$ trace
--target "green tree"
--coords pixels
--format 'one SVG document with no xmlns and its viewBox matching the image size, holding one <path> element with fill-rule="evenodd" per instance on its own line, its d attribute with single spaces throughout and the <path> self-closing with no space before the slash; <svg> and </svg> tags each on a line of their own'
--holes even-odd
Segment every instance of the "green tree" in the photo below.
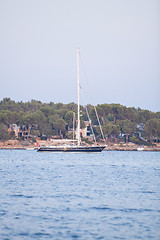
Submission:
<svg viewBox="0 0 160 240">
<path fill-rule="evenodd" d="M 64 119 L 71 129 L 73 126 L 73 111 L 68 111 L 65 116 Z"/>
<path fill-rule="evenodd" d="M 140 123 L 144 123 L 151 119 L 152 118 L 156 117 L 154 116 L 156 115 L 152 112 L 148 110 L 144 110 L 138 109 L 137 118 L 138 122 Z"/>
<path fill-rule="evenodd" d="M 120 129 L 119 125 L 118 125 L 113 122 L 110 122 L 103 127 L 104 134 L 108 136 L 110 139 L 111 135 L 114 135 L 116 138 L 120 133 Z"/>
<path fill-rule="evenodd" d="M 111 115 L 109 112 L 107 119 L 109 121 L 114 121 L 114 117 L 112 113 Z"/>
<path fill-rule="evenodd" d="M 149 119 L 145 125 L 144 129 L 146 136 L 148 136 L 150 139 L 154 137 L 157 138 L 159 138 L 160 136 L 160 120 L 156 119 L 150 119 L 150 121 Z"/>
<path fill-rule="evenodd" d="M 160 120 L 160 112 L 156 112 L 155 117 Z"/>
<path fill-rule="evenodd" d="M 37 111 L 31 115 L 31 116 L 33 123 L 43 127 L 43 124 L 47 122 L 47 119 L 43 113 L 39 110 Z"/>
<path fill-rule="evenodd" d="M 40 110 L 44 115 L 46 117 L 48 117 L 51 113 L 51 108 L 49 107 L 41 107 Z"/>
<path fill-rule="evenodd" d="M 1 141 L 5 141 L 9 139 L 10 137 L 8 133 L 8 129 L 4 124 L 0 123 L 0 139 Z"/>
<path fill-rule="evenodd" d="M 54 128 L 58 131 L 57 132 L 60 136 L 62 138 L 66 131 L 65 127 L 66 125 L 65 121 L 62 119 L 60 118 L 56 120 L 53 124 Z"/>
<path fill-rule="evenodd" d="M 129 135 L 135 132 L 136 130 L 136 123 L 132 122 L 130 121 L 132 120 L 127 119 L 126 120 L 118 121 L 117 120 L 117 124 L 119 124 L 120 129 L 122 133 L 126 134 L 130 134 Z"/>
<path fill-rule="evenodd" d="M 67 104 L 67 110 L 70 111 L 77 112 L 77 104 L 74 103 L 74 102 L 70 102 L 72 103 Z"/>
<path fill-rule="evenodd" d="M 53 136 L 54 133 L 52 128 L 50 124 L 46 123 L 44 123 L 43 126 L 43 128 L 41 128 L 41 135 L 44 136 L 49 137 Z"/>
</svg>

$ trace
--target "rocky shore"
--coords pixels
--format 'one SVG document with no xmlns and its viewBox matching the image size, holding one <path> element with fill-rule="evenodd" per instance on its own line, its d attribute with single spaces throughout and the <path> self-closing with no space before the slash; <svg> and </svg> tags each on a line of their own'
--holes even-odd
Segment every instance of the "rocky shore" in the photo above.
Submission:
<svg viewBox="0 0 160 240">
<path fill-rule="evenodd" d="M 34 149 L 36 146 L 36 144 L 31 142 L 25 141 L 11 140 L 7 140 L 9 141 L 1 142 L 0 140 L 0 149 L 16 149 L 21 150 L 30 149 Z"/>
<path fill-rule="evenodd" d="M 137 150 L 140 146 L 136 144 L 132 143 L 126 143 L 128 144 L 124 143 L 123 144 L 121 143 L 119 144 L 108 144 L 107 148 L 104 150 L 109 151 L 137 151 Z M 153 146 L 143 146 L 143 151 L 160 151 L 160 144 L 157 144 Z"/>
<path fill-rule="evenodd" d="M 25 150 L 37 149 L 39 145 L 39 144 L 27 141 L 9 140 L 8 141 L 2 142 L 0 140 L 0 149 L 12 149 Z M 117 143 L 119 144 L 108 143 L 108 144 L 105 150 L 108 151 L 137 151 L 137 149 L 139 146 L 139 145 L 132 143 Z M 143 151 L 160 151 L 160 143 L 152 146 L 143 146 Z M 48 145 L 52 145 L 53 143 L 54 142 L 47 141 L 43 141 L 39 143 L 41 144 L 40 145 L 46 146 Z"/>
</svg>

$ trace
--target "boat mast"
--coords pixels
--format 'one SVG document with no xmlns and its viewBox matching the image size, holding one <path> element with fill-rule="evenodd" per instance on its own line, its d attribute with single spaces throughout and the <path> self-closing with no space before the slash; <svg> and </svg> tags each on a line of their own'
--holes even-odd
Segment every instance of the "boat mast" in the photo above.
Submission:
<svg viewBox="0 0 160 240">
<path fill-rule="evenodd" d="M 78 97 L 78 103 L 77 101 L 78 109 L 78 119 L 77 134 L 77 142 L 79 147 L 80 145 L 80 108 L 79 93 L 79 50 L 77 47 L 77 83 Z"/>
<path fill-rule="evenodd" d="M 74 142 L 75 134 L 75 112 L 73 112 L 73 140 Z"/>
</svg>

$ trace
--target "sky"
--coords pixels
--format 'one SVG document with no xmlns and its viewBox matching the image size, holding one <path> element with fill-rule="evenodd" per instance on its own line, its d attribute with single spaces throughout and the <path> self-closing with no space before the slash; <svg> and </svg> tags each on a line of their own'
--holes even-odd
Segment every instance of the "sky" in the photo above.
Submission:
<svg viewBox="0 0 160 240">
<path fill-rule="evenodd" d="M 80 85 L 85 89 L 83 95 L 86 100 L 80 104 L 89 104 L 118 103 L 128 107 L 147 109 L 155 112 L 160 111 L 160 0 L 45 0 L 0 0 L 0 100 L 6 97 L 8 97 L 15 101 L 29 101 L 33 99 L 45 102 L 64 103 L 77 102 L 76 48 L 80 48 Z M 89 85 L 91 90 L 86 90 L 86 85 Z M 92 97 L 89 98 L 89 92 L 92 92 Z M 85 85 L 86 80 L 89 84 Z"/>
</svg>

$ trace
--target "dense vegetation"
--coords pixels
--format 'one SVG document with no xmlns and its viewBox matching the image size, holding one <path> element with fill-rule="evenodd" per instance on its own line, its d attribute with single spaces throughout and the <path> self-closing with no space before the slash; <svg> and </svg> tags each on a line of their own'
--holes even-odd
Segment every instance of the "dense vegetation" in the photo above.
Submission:
<svg viewBox="0 0 160 240">
<path fill-rule="evenodd" d="M 10 138 L 14 138 L 14 133 L 8 134 L 8 129 L 11 124 L 16 124 L 21 127 L 26 126 L 31 126 L 31 136 L 43 136 L 50 137 L 56 135 L 60 137 L 70 137 L 66 125 L 71 129 L 73 124 L 73 112 L 77 113 L 77 105 L 74 103 L 65 104 L 61 103 L 56 104 L 52 102 L 48 103 L 43 103 L 40 101 L 32 100 L 29 102 L 16 102 L 8 98 L 4 98 L 0 103 L 0 139 L 3 140 Z M 137 109 L 133 108 L 128 108 L 119 104 L 101 104 L 96 107 L 104 133 L 107 139 L 114 140 L 118 138 L 120 134 L 128 136 L 130 134 L 130 140 L 134 142 L 138 141 L 135 132 L 140 133 L 140 136 L 151 141 L 154 139 L 158 140 L 160 137 L 160 112 L 155 113 L 148 110 Z M 100 136 L 100 130 L 95 116 L 94 107 L 91 105 L 86 105 L 95 130 L 96 136 Z M 84 121 L 88 120 L 86 110 L 82 105 L 81 108 L 81 123 L 83 127 Z"/>
</svg>

